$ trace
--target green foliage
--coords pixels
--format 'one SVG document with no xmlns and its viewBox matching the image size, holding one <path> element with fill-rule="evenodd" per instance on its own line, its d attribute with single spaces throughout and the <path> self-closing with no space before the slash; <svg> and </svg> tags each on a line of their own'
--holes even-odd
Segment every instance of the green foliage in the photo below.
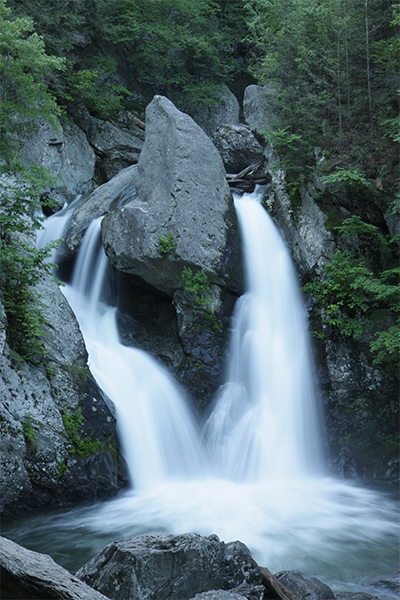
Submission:
<svg viewBox="0 0 400 600">
<path fill-rule="evenodd" d="M 190 268 L 184 267 L 181 277 L 181 283 L 184 290 L 194 302 L 197 305 L 201 307 L 207 307 L 210 300 L 210 295 L 209 290 L 210 284 L 207 275 L 203 269 L 194 274 Z"/>
<path fill-rule="evenodd" d="M 79 406 L 73 414 L 63 411 L 62 416 L 65 429 L 70 440 L 71 445 L 70 454 L 76 454 L 82 458 L 86 458 L 96 452 L 100 452 L 104 450 L 104 444 L 97 439 L 94 439 L 92 433 L 90 436 L 82 437 L 81 430 L 83 419 L 82 411 Z"/>
<path fill-rule="evenodd" d="M 176 245 L 176 241 L 173 232 L 169 231 L 167 236 L 159 236 L 159 240 L 158 251 L 161 256 L 165 257 L 171 254 L 175 251 Z"/>
<path fill-rule="evenodd" d="M 338 250 L 324 266 L 324 277 L 321 281 L 316 278 L 304 287 L 305 291 L 312 294 L 316 298 L 318 306 L 325 311 L 324 321 L 343 335 L 348 336 L 358 336 L 365 332 L 374 333 L 374 339 L 370 344 L 370 350 L 376 354 L 375 364 L 384 363 L 390 371 L 394 372 L 398 367 L 400 344 L 400 319 L 397 315 L 400 311 L 400 267 L 385 270 L 376 275 L 366 266 L 365 261 L 349 253 Z M 371 245 L 380 243 L 386 248 L 386 241 L 375 226 L 363 222 L 356 216 L 343 222 L 339 230 L 341 235 L 357 234 L 368 235 Z"/>
<path fill-rule="evenodd" d="M 32 360 L 42 357 L 46 354 L 43 342 L 44 333 L 41 325 L 45 322 L 43 309 L 44 305 L 39 295 L 35 292 L 34 287 L 44 273 L 51 274 L 53 265 L 47 262 L 52 249 L 58 246 L 58 242 L 51 243 L 41 249 L 35 248 L 35 236 L 43 220 L 39 198 L 44 186 L 50 179 L 43 170 L 32 166 L 28 168 L 21 167 L 19 175 L 7 173 L 0 180 L 0 280 L 3 291 L 3 302 L 8 319 L 7 333 L 10 346 L 15 353 L 25 360 Z M 50 200 L 44 200 L 48 205 Z"/>
<path fill-rule="evenodd" d="M 65 461 L 60 461 L 62 462 L 58 463 L 57 468 L 58 475 L 60 479 L 64 476 L 67 470 L 67 463 L 66 465 Z"/>
<path fill-rule="evenodd" d="M 357 190 L 371 187 L 371 182 L 366 179 L 365 175 L 361 172 L 359 167 L 355 167 L 343 168 L 339 168 L 329 175 L 321 177 L 322 182 L 327 186 L 331 186 L 337 190 L 345 186 Z"/>
<path fill-rule="evenodd" d="M 23 132 L 29 133 L 36 126 L 39 119 L 44 119 L 56 126 L 55 116 L 60 113 L 54 98 L 49 91 L 49 82 L 54 72 L 61 71 L 64 67 L 64 59 L 48 56 L 45 51 L 44 40 L 34 32 L 32 20 L 26 17 L 12 19 L 11 10 L 5 6 L 5 0 L 0 0 L 0 158 L 4 160 L 9 164 L 14 160 L 16 145 L 15 134 Z"/>
<path fill-rule="evenodd" d="M 26 413 L 24 417 L 24 419 L 22 423 L 23 431 L 25 439 L 31 443 L 35 443 L 36 441 L 36 432 L 34 428 L 33 429 L 32 419 L 30 413 Z"/>
</svg>

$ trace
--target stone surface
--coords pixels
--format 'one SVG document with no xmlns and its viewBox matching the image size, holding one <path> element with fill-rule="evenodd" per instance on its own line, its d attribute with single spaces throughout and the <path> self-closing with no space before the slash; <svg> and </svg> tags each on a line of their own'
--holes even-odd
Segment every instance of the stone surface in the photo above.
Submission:
<svg viewBox="0 0 400 600">
<path fill-rule="evenodd" d="M 56 190 L 65 194 L 80 194 L 92 191 L 93 187 L 92 179 L 94 174 L 95 160 L 95 155 L 93 150 L 90 146 L 83 131 L 71 121 L 64 121 L 58 130 L 48 124 L 39 124 L 38 131 L 27 138 L 21 140 L 23 158 L 26 164 L 33 164 L 44 167 L 57 179 Z"/>
<path fill-rule="evenodd" d="M 246 584 L 230 590 L 212 590 L 205 592 L 196 595 L 193 600 L 241 600 L 245 599 L 250 600 L 263 600 L 265 590 L 264 586 L 250 586 Z"/>
<path fill-rule="evenodd" d="M 257 161 L 263 156 L 263 148 L 252 133 L 249 128 L 243 125 L 221 125 L 213 135 L 212 140 L 220 154 L 223 160 L 227 172 L 236 174 Z"/>
<path fill-rule="evenodd" d="M 207 135 L 212 136 L 219 127 L 226 124 L 233 125 L 239 125 L 239 103 L 235 96 L 224 83 L 218 92 L 220 97 L 214 106 L 208 107 L 203 104 L 197 104 L 191 102 L 181 95 L 178 101 L 180 110 L 191 116 L 196 123 L 204 130 Z"/>
<path fill-rule="evenodd" d="M 60 249 L 57 256 L 57 260 L 61 262 L 70 258 L 76 254 L 78 250 L 85 232 L 93 219 L 100 217 L 106 214 L 111 210 L 126 203 L 136 196 L 137 168 L 135 164 L 121 171 L 110 181 L 98 187 L 87 199 L 83 204 L 77 207 L 72 216 L 67 234 L 65 240 Z"/>
<path fill-rule="evenodd" d="M 176 600 L 188 600 L 197 594 L 211 590 L 228 589 L 244 584 L 260 585 L 262 580 L 261 573 L 246 547 L 238 541 L 230 545 L 219 541 L 218 536 L 203 537 L 197 534 L 168 535 L 160 534 L 145 534 L 111 544 L 79 570 L 75 576 L 115 600 L 121 600 L 130 597 L 140 600 L 148 599 L 159 600 L 172 597 Z"/>
<path fill-rule="evenodd" d="M 274 128 L 276 118 L 271 105 L 271 99 L 274 97 L 275 93 L 271 85 L 265 85 L 267 86 L 251 85 L 245 89 L 243 103 L 243 111 L 245 119 L 251 130 L 260 133 L 265 131 L 269 131 Z"/>
<path fill-rule="evenodd" d="M 89 143 L 100 161 L 100 171 L 104 179 L 109 180 L 116 175 L 123 169 L 137 163 L 143 144 L 142 136 L 135 135 L 125 128 L 117 127 L 116 124 L 93 117 L 87 113 L 78 120 L 80 125 L 85 132 Z"/>
<path fill-rule="evenodd" d="M 156 96 L 146 110 L 146 139 L 138 164 L 137 196 L 130 202 L 106 216 L 102 223 L 103 245 L 115 269 L 138 276 L 157 289 L 171 296 L 181 285 L 182 267 L 190 267 L 195 272 L 203 268 L 210 281 L 239 294 L 242 288 L 241 250 L 238 227 L 231 194 L 227 184 L 222 160 L 214 146 L 198 125 L 187 115 L 177 110 L 169 100 L 161 96 Z M 161 236 L 167 236 L 170 231 L 176 242 L 175 250 L 167 257 L 160 256 L 158 249 Z"/>
<path fill-rule="evenodd" d="M 295 594 L 301 599 L 305 598 L 308 600 L 329 600 L 335 597 L 331 589 L 325 584 L 314 577 L 310 577 L 296 570 L 292 570 L 279 573 L 275 575 L 279 582 Z"/>
<path fill-rule="evenodd" d="M 58 565 L 47 555 L 37 553 L 26 549 L 6 538 L 0 537 L 1 598 L 5 600 L 43 600 L 47 599 L 68 600 L 106 600 L 105 596 L 87 585 Z"/>
<path fill-rule="evenodd" d="M 86 365 L 87 354 L 79 327 L 72 312 L 58 287 L 50 277 L 45 277 L 39 284 L 37 290 L 48 303 L 44 311 L 48 324 L 44 326 L 49 335 L 43 339 L 48 353 L 45 361 L 34 365 L 21 360 L 16 364 L 3 335 L 0 356 L 0 388 L 1 404 L 0 430 L 2 441 L 0 452 L 0 465 L 1 513 L 8 514 L 25 509 L 108 496 L 116 492 L 121 484 L 118 478 L 118 466 L 116 462 L 116 440 L 115 420 L 106 404 L 104 396 L 94 381 Z M 83 415 L 82 436 L 92 435 L 104 444 L 104 451 L 81 457 L 70 453 L 71 445 L 64 427 L 62 411 L 73 414 L 79 406 Z M 31 443 L 25 436 L 23 425 L 29 414 L 36 439 Z M 108 448 L 111 441 L 115 450 Z"/>
<path fill-rule="evenodd" d="M 388 596 L 392 595 L 395 597 L 400 597 L 400 573 L 398 570 L 397 572 L 383 576 L 372 579 L 367 582 L 366 586 L 372 588 L 372 590 L 380 593 L 387 593 Z"/>
</svg>

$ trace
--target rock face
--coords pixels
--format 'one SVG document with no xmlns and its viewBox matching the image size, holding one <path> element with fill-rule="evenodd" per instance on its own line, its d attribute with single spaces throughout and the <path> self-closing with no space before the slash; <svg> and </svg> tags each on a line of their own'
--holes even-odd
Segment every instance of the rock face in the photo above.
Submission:
<svg viewBox="0 0 400 600">
<path fill-rule="evenodd" d="M 230 191 L 225 179 L 225 173 L 221 158 L 213 145 L 198 125 L 187 115 L 177 110 L 169 100 L 161 96 L 156 96 L 146 110 L 146 139 L 138 164 L 137 196 L 130 202 L 106 216 L 102 225 L 102 236 L 105 250 L 115 268 L 126 273 L 134 274 L 159 290 L 171 296 L 179 286 L 183 265 L 196 270 L 203 269 L 211 281 L 236 293 L 242 290 L 242 279 L 239 234 Z M 168 237 L 169 231 L 175 242 L 175 248 L 166 258 L 159 254 L 160 236 Z"/>
<path fill-rule="evenodd" d="M 107 600 L 104 595 L 91 588 L 54 562 L 49 556 L 30 551 L 3 537 L 0 537 L 1 596 L 5 599 L 43 600 L 54 598 L 61 600 Z"/>
<path fill-rule="evenodd" d="M 273 109 L 271 105 L 271 99 L 274 97 L 275 93 L 271 85 L 264 86 L 254 85 L 250 85 L 244 91 L 243 110 L 245 119 L 249 126 L 251 131 L 260 133 L 273 129 L 274 121 L 275 117 Z"/>
<path fill-rule="evenodd" d="M 72 216 L 66 238 L 59 251 L 57 256 L 57 260 L 62 262 L 74 256 L 77 252 L 85 232 L 93 219 L 103 216 L 113 209 L 123 205 L 136 196 L 137 166 L 133 165 L 124 169 L 110 181 L 98 187 L 88 198 L 83 204 L 77 207 Z"/>
<path fill-rule="evenodd" d="M 262 578 L 260 570 L 244 544 L 237 542 L 230 544 L 221 543 L 217 536 L 203 537 L 197 534 L 167 535 L 144 534 L 119 542 L 112 543 L 79 570 L 75 575 L 80 579 L 97 590 L 115 600 L 121 600 L 127 598 L 160 600 L 166 598 L 177 600 L 189 600 L 197 594 L 211 590 L 230 589 L 245 584 L 252 586 L 261 586 Z"/>
<path fill-rule="evenodd" d="M 257 140 L 248 127 L 241 125 L 221 125 L 213 135 L 212 140 L 219 152 L 223 160 L 226 169 L 228 173 L 239 173 L 248 166 L 258 161 L 263 155 L 264 149 Z"/>
<path fill-rule="evenodd" d="M 36 133 L 21 141 L 23 158 L 26 163 L 45 167 L 59 182 L 56 191 L 65 194 L 80 194 L 92 191 L 93 187 L 92 179 L 94 174 L 95 160 L 95 153 L 89 144 L 83 131 L 71 121 L 61 123 L 59 130 L 47 124 L 40 124 Z"/>
<path fill-rule="evenodd" d="M 86 135 L 89 143 L 93 149 L 100 163 L 100 168 L 102 179 L 109 180 L 116 175 L 122 170 L 138 162 L 139 155 L 143 146 L 144 132 L 137 128 L 135 134 L 125 128 L 118 127 L 113 123 L 95 118 L 87 113 L 79 119 L 79 123 Z"/>
<path fill-rule="evenodd" d="M 208 107 L 190 102 L 182 96 L 179 99 L 179 107 L 182 111 L 191 116 L 196 123 L 205 131 L 207 135 L 212 136 L 220 126 L 228 124 L 234 126 L 239 125 L 239 112 L 240 108 L 239 103 L 235 96 L 226 85 L 221 85 L 220 91 L 218 89 L 219 98 L 214 106 Z"/>
<path fill-rule="evenodd" d="M 0 394 L 2 399 L 0 425 L 1 436 L 0 463 L 1 512 L 5 514 L 16 512 L 22 509 L 61 504 L 111 495 L 117 491 L 121 484 L 118 474 L 115 421 L 102 394 L 87 368 L 87 356 L 83 340 L 74 315 L 57 285 L 48 277 L 40 282 L 37 291 L 46 299 L 48 306 L 45 310 L 47 337 L 43 339 L 48 353 L 45 362 L 35 365 L 21 361 L 16 365 L 2 331 L 0 361 Z M 80 440 L 91 436 L 100 443 L 91 451 L 80 453 L 65 426 L 62 415 L 76 416 L 78 407 L 82 414 L 82 425 L 77 427 Z M 6 326 L 5 311 L 1 310 L 3 322 Z"/>
</svg>

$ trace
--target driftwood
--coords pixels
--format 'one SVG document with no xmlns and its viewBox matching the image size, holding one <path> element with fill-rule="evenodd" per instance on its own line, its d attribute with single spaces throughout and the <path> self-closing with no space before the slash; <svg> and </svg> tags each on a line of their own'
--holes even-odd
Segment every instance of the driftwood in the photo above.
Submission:
<svg viewBox="0 0 400 600">
<path fill-rule="evenodd" d="M 265 599 L 288 600 L 300 600 L 298 596 L 292 592 L 287 588 L 281 584 L 278 580 L 268 569 L 264 567 L 260 567 L 263 578 L 262 584 L 263 584 L 266 590 L 264 597 Z"/>
<path fill-rule="evenodd" d="M 127 114 L 128 119 L 144 131 L 145 129 L 145 123 L 131 113 L 129 111 Z"/>
<path fill-rule="evenodd" d="M 228 184 L 231 188 L 240 189 L 238 190 L 252 192 L 254 189 L 256 184 L 265 184 L 271 182 L 271 176 L 267 171 L 261 170 L 265 163 L 265 159 L 264 157 L 255 163 L 247 167 L 238 174 L 227 174 L 226 176 Z"/>
</svg>

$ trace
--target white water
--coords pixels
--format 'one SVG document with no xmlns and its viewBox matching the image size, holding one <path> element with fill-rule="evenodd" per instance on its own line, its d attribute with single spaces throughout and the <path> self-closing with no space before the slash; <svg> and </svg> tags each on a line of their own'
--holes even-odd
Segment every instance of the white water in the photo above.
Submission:
<svg viewBox="0 0 400 600">
<path fill-rule="evenodd" d="M 220 474 L 234 480 L 249 481 L 271 480 L 311 475 L 321 470 L 321 447 L 317 420 L 315 396 L 311 376 L 311 364 L 305 317 L 292 264 L 288 252 L 269 215 L 262 207 L 256 193 L 234 201 L 241 228 L 244 252 L 246 284 L 246 293 L 238 301 L 235 309 L 229 356 L 228 382 L 221 388 L 217 403 L 206 427 L 211 446 L 211 454 L 217 462 Z"/>
<path fill-rule="evenodd" d="M 227 382 L 220 392 L 215 408 L 205 427 L 206 452 L 200 442 L 200 433 L 181 391 L 155 361 L 139 350 L 124 347 L 119 343 L 114 310 L 100 303 L 102 282 L 108 263 L 103 252 L 87 257 L 96 247 L 100 222 L 93 223 L 85 239 L 87 250 L 75 272 L 73 285 L 65 288 L 65 293 L 78 317 L 89 352 L 91 370 L 99 384 L 116 405 L 118 424 L 135 489 L 112 501 L 73 510 L 37 523 L 31 520 L 28 533 L 21 527 L 12 538 L 22 543 L 30 535 L 39 536 L 40 540 L 29 547 L 50 553 L 69 568 L 77 568 L 110 541 L 149 531 L 215 533 L 226 541 L 239 539 L 248 545 L 256 560 L 274 572 L 287 568 L 303 570 L 338 589 L 359 589 L 367 578 L 395 570 L 398 564 L 398 520 L 396 504 L 390 495 L 321 475 L 321 453 L 304 318 L 289 256 L 271 221 L 252 197 L 235 201 L 244 235 L 248 292 L 239 300 L 234 317 Z M 59 539 L 65 538 L 65 551 Z"/>
</svg>

